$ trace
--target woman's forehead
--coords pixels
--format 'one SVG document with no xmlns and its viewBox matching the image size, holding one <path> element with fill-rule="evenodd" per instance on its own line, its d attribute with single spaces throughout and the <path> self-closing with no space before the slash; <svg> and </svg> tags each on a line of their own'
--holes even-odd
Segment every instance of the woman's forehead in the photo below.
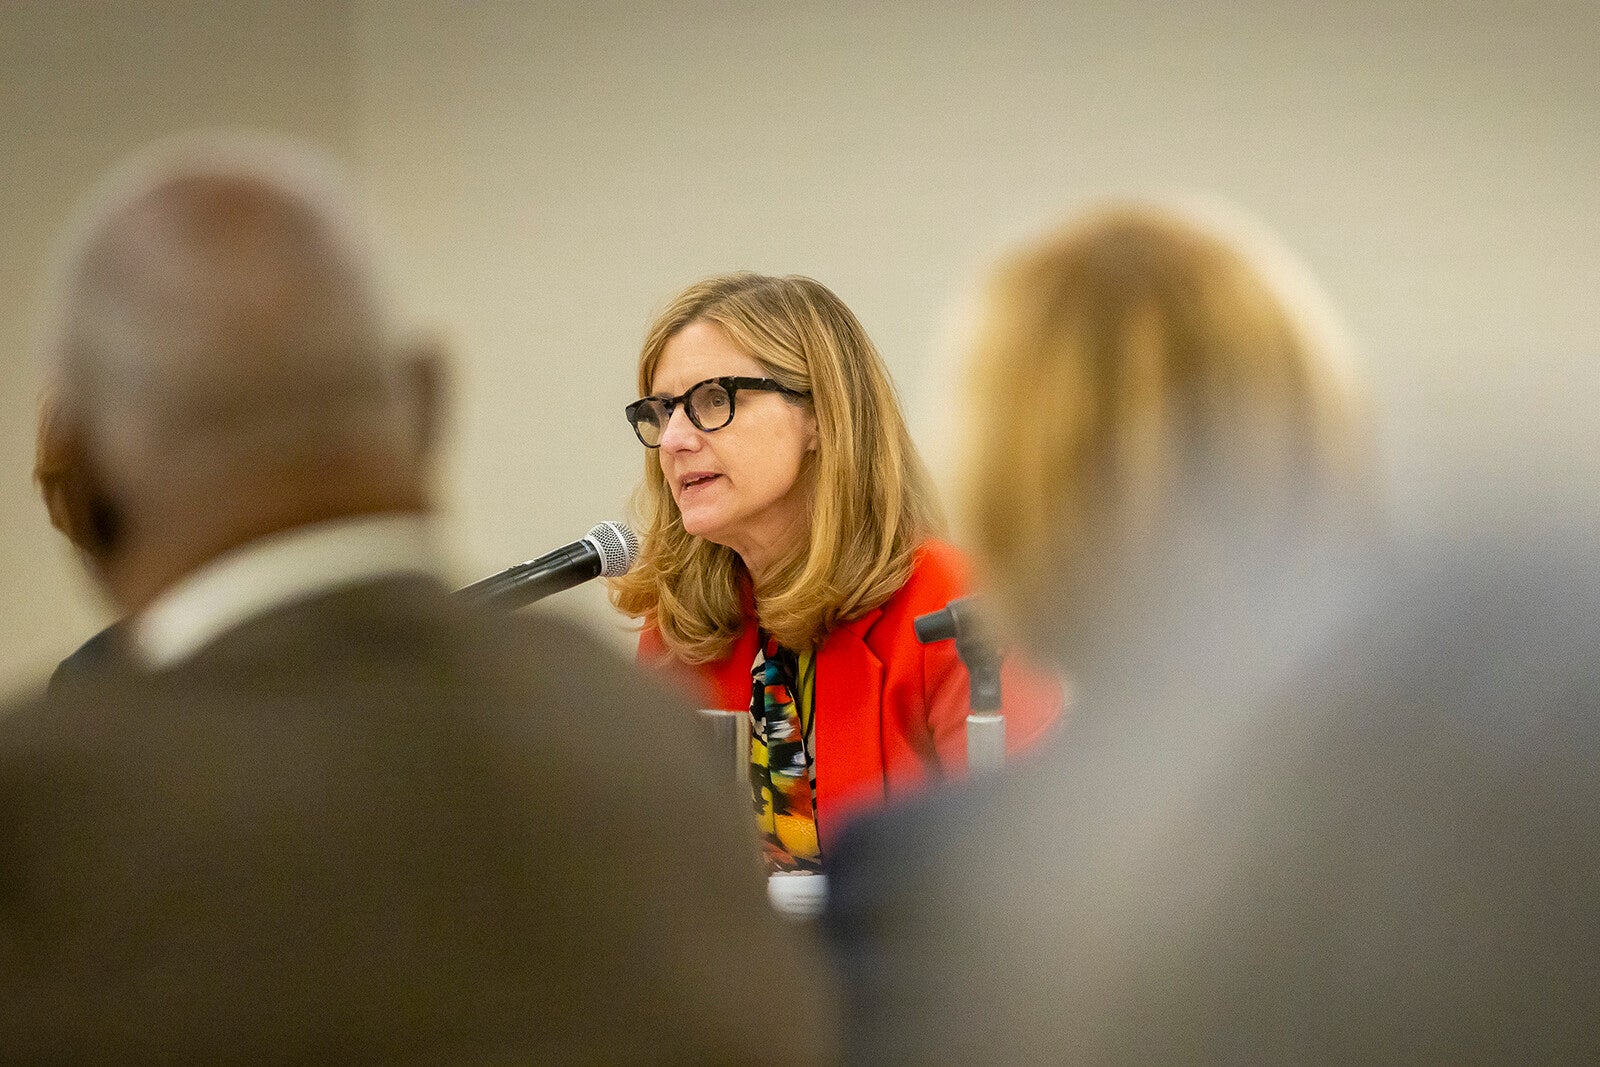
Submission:
<svg viewBox="0 0 1600 1067">
<path fill-rule="evenodd" d="M 707 378 L 729 375 L 765 376 L 765 369 L 761 363 L 738 346 L 719 325 L 705 320 L 696 320 L 674 334 L 664 345 L 652 375 L 651 392 L 676 394 Z"/>
</svg>

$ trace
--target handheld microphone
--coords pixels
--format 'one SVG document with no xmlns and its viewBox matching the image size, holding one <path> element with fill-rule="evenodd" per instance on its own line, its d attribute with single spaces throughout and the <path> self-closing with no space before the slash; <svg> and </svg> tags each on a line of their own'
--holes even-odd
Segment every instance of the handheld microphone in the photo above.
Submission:
<svg viewBox="0 0 1600 1067">
<path fill-rule="evenodd" d="M 639 541 L 633 530 L 622 522 L 604 522 L 594 526 L 584 538 L 537 558 L 514 566 L 459 590 L 456 596 L 482 606 L 512 611 L 597 577 L 617 577 L 627 572 L 638 559 Z"/>
</svg>

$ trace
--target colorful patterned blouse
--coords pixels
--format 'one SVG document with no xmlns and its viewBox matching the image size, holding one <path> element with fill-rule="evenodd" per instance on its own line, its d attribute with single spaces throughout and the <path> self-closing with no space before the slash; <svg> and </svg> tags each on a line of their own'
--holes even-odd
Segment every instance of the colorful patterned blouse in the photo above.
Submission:
<svg viewBox="0 0 1600 1067">
<path fill-rule="evenodd" d="M 815 764 L 813 748 L 814 702 L 814 653 L 794 653 L 763 633 L 752 668 L 751 741 L 750 772 L 755 810 L 769 864 L 778 871 L 818 871 L 822 870 L 815 815 Z"/>
</svg>

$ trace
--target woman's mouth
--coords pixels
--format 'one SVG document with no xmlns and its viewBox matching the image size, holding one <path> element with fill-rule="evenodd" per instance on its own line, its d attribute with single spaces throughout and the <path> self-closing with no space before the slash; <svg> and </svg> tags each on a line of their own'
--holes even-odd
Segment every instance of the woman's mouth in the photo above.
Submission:
<svg viewBox="0 0 1600 1067">
<path fill-rule="evenodd" d="M 721 476 L 721 474 L 701 472 L 691 474 L 680 480 L 680 492 L 685 493 L 708 484 Z"/>
</svg>

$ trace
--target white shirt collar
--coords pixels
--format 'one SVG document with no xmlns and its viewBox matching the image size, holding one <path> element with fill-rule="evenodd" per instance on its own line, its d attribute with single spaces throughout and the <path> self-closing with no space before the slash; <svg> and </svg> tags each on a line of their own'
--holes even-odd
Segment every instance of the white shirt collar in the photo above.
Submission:
<svg viewBox="0 0 1600 1067">
<path fill-rule="evenodd" d="M 226 632 L 264 613 L 341 585 L 401 573 L 440 574 L 426 521 L 419 516 L 390 514 L 324 523 L 279 533 L 229 551 L 174 584 L 131 622 L 133 652 L 150 668 L 165 668 L 184 660 Z"/>
</svg>

